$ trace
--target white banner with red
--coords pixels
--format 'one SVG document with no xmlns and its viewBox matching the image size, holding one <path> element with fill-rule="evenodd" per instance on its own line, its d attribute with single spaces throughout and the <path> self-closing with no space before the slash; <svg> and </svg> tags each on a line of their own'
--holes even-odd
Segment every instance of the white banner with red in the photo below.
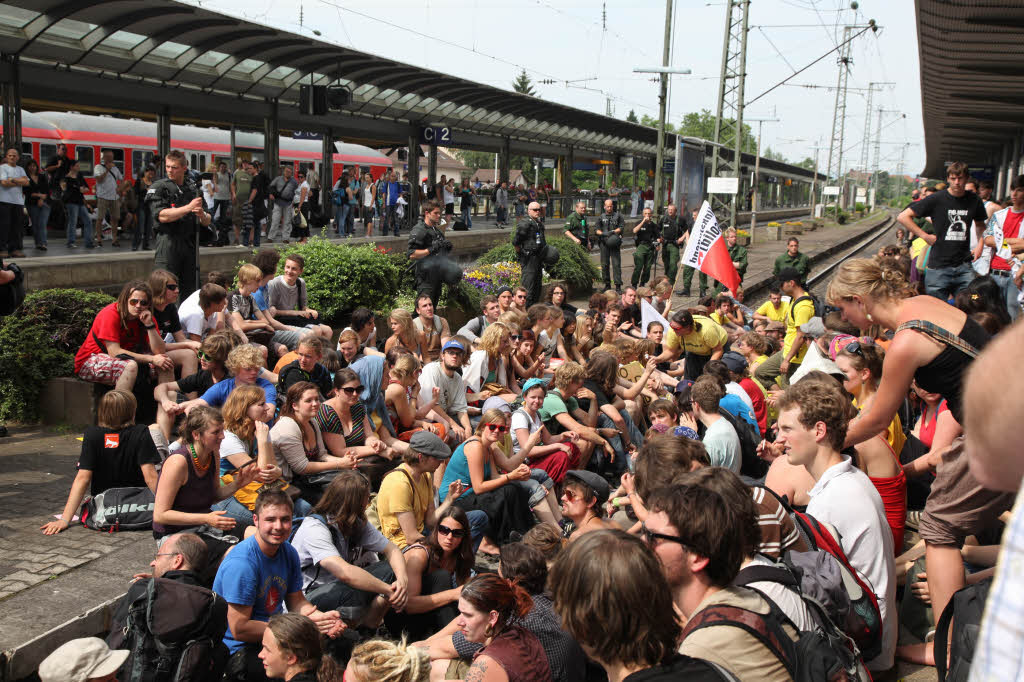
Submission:
<svg viewBox="0 0 1024 682">
<path fill-rule="evenodd" d="M 707 201 L 705 200 L 690 231 L 690 235 L 680 265 L 693 267 L 725 285 L 729 290 L 735 292 L 740 285 L 741 279 L 732 261 L 719 224 Z"/>
</svg>

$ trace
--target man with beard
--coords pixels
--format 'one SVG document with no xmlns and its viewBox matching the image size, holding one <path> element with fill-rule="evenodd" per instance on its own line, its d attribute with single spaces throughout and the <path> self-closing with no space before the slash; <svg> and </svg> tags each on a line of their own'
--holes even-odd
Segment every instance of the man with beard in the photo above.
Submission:
<svg viewBox="0 0 1024 682">
<path fill-rule="evenodd" d="M 420 378 L 420 404 L 425 405 L 433 400 L 432 392 L 435 387 L 440 389 L 436 406 L 428 417 L 445 425 L 450 435 L 449 441 L 453 446 L 462 443 L 473 431 L 469 418 L 466 397 L 466 386 L 462 377 L 457 371 L 464 365 L 466 357 L 466 346 L 457 338 L 452 338 L 445 343 L 439 360 L 425 365 Z"/>
</svg>

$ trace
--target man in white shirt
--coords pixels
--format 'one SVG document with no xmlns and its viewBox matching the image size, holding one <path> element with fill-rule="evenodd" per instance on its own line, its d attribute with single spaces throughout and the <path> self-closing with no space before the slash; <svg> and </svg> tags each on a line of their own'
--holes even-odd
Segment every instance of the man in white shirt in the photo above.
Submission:
<svg viewBox="0 0 1024 682">
<path fill-rule="evenodd" d="M 102 223 L 105 217 L 109 215 L 109 222 L 111 229 L 112 246 L 119 246 L 118 235 L 120 220 L 120 200 L 122 188 L 123 174 L 113 161 L 113 152 L 109 150 L 103 150 L 101 163 L 95 170 L 95 186 L 97 213 L 95 224 L 97 246 L 102 246 Z"/>
<path fill-rule="evenodd" d="M 225 318 L 224 311 L 227 304 L 227 291 L 219 285 L 212 283 L 207 283 L 199 290 L 190 295 L 181 305 L 178 309 L 179 320 L 183 331 L 189 340 L 201 342 L 207 335 L 225 327 Z"/>
<path fill-rule="evenodd" d="M 472 432 L 466 399 L 466 385 L 456 370 L 463 366 L 467 355 L 465 346 L 456 339 L 450 339 L 444 344 L 440 359 L 424 366 L 420 379 L 419 404 L 425 405 L 433 400 L 432 390 L 436 387 L 441 390 L 437 398 L 437 407 L 426 416 L 428 420 L 444 423 L 448 430 L 450 444 L 456 445 L 464 441 Z"/>
<path fill-rule="evenodd" d="M 691 394 L 694 415 L 706 428 L 702 441 L 708 453 L 712 466 L 719 466 L 727 468 L 738 474 L 740 470 L 741 460 L 741 447 L 739 438 L 731 423 L 719 414 L 719 403 L 725 394 L 719 382 L 712 376 L 702 376 L 692 385 Z"/>
<path fill-rule="evenodd" d="M 815 481 L 806 512 L 819 521 L 829 524 L 838 531 L 838 539 L 851 564 L 875 591 L 881 613 L 883 628 L 882 652 L 866 664 L 870 671 L 883 671 L 893 667 L 897 635 L 895 590 L 896 586 L 893 539 L 881 498 L 867 475 L 853 466 L 851 458 L 839 452 L 845 440 L 852 409 L 850 403 L 835 386 L 805 379 L 791 386 L 778 401 L 779 417 L 779 433 L 776 443 L 782 445 L 791 465 L 804 467 Z"/>
</svg>

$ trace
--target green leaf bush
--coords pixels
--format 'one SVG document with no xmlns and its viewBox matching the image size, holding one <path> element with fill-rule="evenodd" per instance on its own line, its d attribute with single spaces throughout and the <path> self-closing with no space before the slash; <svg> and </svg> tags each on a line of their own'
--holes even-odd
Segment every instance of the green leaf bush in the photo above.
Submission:
<svg viewBox="0 0 1024 682">
<path fill-rule="evenodd" d="M 375 311 L 389 310 L 393 307 L 397 294 L 409 276 L 403 270 L 400 264 L 408 260 L 404 253 L 397 254 L 371 243 L 360 245 L 337 244 L 320 237 L 314 237 L 304 244 L 292 244 L 280 249 L 282 254 L 278 272 L 283 272 L 285 254 L 300 253 L 305 260 L 304 279 L 307 286 L 310 307 L 316 309 L 324 320 L 338 321 L 346 317 L 353 309 L 364 306 Z"/>
<path fill-rule="evenodd" d="M 600 271 L 594 263 L 586 250 L 571 240 L 563 236 L 546 238 L 547 243 L 558 249 L 560 256 L 558 263 L 547 272 L 551 278 L 564 281 L 573 289 L 589 289 L 592 285 L 593 280 L 600 279 Z M 507 261 L 518 261 L 517 256 L 513 247 L 510 243 L 497 246 L 489 250 L 478 259 L 478 264 L 489 264 Z"/>
<path fill-rule="evenodd" d="M 85 339 L 97 313 L 115 299 L 106 294 L 68 289 L 50 289 L 31 293 L 26 298 L 21 308 L 13 315 L 0 319 L 0 420 L 32 421 L 38 418 L 39 396 L 45 382 L 52 378 L 72 375 L 74 356 Z"/>
</svg>

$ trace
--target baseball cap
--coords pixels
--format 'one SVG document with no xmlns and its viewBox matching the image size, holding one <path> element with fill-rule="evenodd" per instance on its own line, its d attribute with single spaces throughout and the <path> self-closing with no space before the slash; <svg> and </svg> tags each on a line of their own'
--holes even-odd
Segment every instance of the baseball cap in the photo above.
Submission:
<svg viewBox="0 0 1024 682">
<path fill-rule="evenodd" d="M 426 430 L 414 433 L 409 440 L 409 445 L 412 450 L 423 455 L 438 459 L 445 460 L 451 457 L 452 453 L 451 448 L 438 436 Z"/>
<path fill-rule="evenodd" d="M 462 343 L 455 339 L 450 339 L 443 345 L 442 352 L 452 349 L 456 349 L 461 351 L 465 351 L 465 348 Z"/>
<path fill-rule="evenodd" d="M 748 363 L 742 355 L 734 351 L 730 351 L 723 354 L 721 358 L 722 361 L 731 372 L 740 373 L 746 369 Z"/>
<path fill-rule="evenodd" d="M 593 490 L 596 496 L 598 506 L 604 505 L 608 500 L 610 493 L 610 487 L 607 481 L 599 475 L 593 472 L 585 470 L 570 470 L 565 474 L 565 479 L 574 479 Z"/>
<path fill-rule="evenodd" d="M 88 637 L 69 641 L 54 650 L 39 666 L 38 673 L 42 682 L 84 682 L 89 679 L 107 676 L 117 671 L 124 663 L 130 652 L 126 650 L 111 650 L 104 641 L 96 637 Z"/>
<path fill-rule="evenodd" d="M 766 326 L 765 331 L 785 331 L 786 327 L 782 322 L 778 321 L 770 321 Z"/>
<path fill-rule="evenodd" d="M 779 272 L 776 278 L 777 282 L 781 283 L 793 280 L 799 283 L 803 281 L 803 278 L 799 272 L 794 268 L 790 267 L 786 267 Z"/>
</svg>

